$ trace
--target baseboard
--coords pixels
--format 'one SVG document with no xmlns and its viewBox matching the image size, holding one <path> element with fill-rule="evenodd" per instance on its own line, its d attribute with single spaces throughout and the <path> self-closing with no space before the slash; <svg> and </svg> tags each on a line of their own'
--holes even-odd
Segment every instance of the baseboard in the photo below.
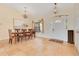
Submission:
<svg viewBox="0 0 79 59">
<path fill-rule="evenodd" d="M 64 41 L 63 40 L 53 39 L 49 39 L 49 41 L 57 42 L 60 43 L 64 43 Z"/>
<path fill-rule="evenodd" d="M 37 37 L 39 38 L 48 39 L 50 41 L 61 43 L 64 43 L 64 41 L 59 39 L 55 39 L 51 38 L 53 39 L 49 38 L 43 37 Z M 66 41 L 65 43 L 67 43 Z"/>
</svg>

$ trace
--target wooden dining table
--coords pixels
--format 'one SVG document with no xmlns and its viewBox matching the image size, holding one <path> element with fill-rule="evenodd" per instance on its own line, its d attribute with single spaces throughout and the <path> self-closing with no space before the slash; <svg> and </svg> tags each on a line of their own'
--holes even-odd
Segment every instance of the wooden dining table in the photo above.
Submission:
<svg viewBox="0 0 79 59">
<path fill-rule="evenodd" d="M 27 32 L 27 29 L 15 29 L 15 31 L 13 32 L 11 32 L 11 36 L 12 40 L 10 41 L 13 41 L 13 38 L 15 42 L 18 42 L 23 40 L 23 39 L 27 40 L 28 39 L 28 40 L 33 38 L 34 36 L 35 38 L 35 32 L 32 28 L 30 32 L 29 29 Z M 29 38 L 27 38 L 27 37 L 28 37 Z"/>
</svg>

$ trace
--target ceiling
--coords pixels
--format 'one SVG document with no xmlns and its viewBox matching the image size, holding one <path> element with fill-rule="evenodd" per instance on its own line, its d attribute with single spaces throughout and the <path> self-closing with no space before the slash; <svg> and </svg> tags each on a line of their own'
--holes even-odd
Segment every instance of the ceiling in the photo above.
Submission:
<svg viewBox="0 0 79 59">
<path fill-rule="evenodd" d="M 27 7 L 27 9 L 26 9 L 28 13 L 29 13 L 34 16 L 34 15 L 37 16 L 43 16 L 47 15 L 51 13 L 53 13 L 53 7 L 54 9 L 53 5 L 55 4 L 51 3 L 7 3 L 4 5 L 6 5 L 10 7 L 17 10 L 18 11 L 22 13 L 24 13 L 24 7 Z M 73 3 L 58 3 L 58 7 L 59 11 L 61 9 L 65 10 L 63 9 L 68 9 L 74 5 Z"/>
</svg>

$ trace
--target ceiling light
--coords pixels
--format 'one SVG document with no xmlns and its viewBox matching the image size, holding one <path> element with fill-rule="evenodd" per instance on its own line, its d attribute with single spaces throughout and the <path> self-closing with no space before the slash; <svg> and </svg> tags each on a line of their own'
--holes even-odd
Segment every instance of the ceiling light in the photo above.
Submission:
<svg viewBox="0 0 79 59">
<path fill-rule="evenodd" d="M 24 11 L 23 18 L 26 19 L 28 17 L 26 13 L 27 11 L 26 12 L 26 7 L 24 7 L 25 10 Z"/>
</svg>

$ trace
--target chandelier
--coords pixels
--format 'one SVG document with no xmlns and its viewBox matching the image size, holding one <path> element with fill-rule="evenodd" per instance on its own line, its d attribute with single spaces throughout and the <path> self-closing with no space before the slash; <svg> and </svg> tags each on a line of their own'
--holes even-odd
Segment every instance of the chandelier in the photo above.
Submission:
<svg viewBox="0 0 79 59">
<path fill-rule="evenodd" d="M 28 17 L 26 13 L 27 11 L 26 12 L 26 7 L 24 7 L 24 11 L 23 18 L 26 19 Z"/>
</svg>

